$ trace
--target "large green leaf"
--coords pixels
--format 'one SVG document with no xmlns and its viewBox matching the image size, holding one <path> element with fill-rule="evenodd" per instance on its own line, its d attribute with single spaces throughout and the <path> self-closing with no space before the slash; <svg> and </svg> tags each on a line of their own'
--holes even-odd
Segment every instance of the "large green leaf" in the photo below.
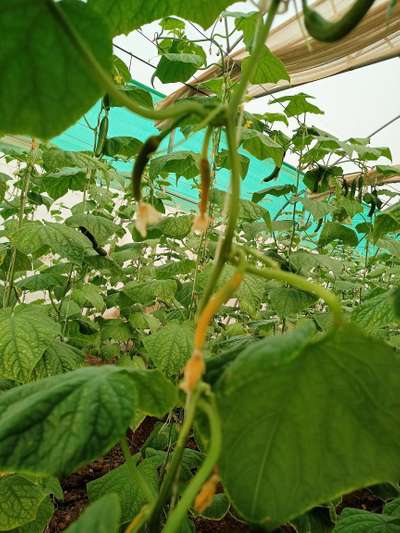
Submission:
<svg viewBox="0 0 400 533">
<path fill-rule="evenodd" d="M 258 202 L 262 200 L 267 194 L 277 197 L 283 196 L 295 191 L 296 189 L 294 185 L 290 184 L 286 184 L 284 185 L 280 185 L 268 187 L 263 189 L 259 191 L 254 192 L 252 196 L 252 202 Z"/>
<path fill-rule="evenodd" d="M 31 291 L 35 291 L 46 290 L 51 289 L 55 287 L 60 287 L 64 286 L 67 282 L 67 278 L 61 274 L 49 272 L 50 273 L 41 273 L 30 276 L 23 279 L 16 283 L 16 286 L 22 289 Z"/>
<path fill-rule="evenodd" d="M 390 212 L 384 213 L 378 215 L 374 221 L 373 230 L 373 237 L 374 243 L 383 236 L 388 233 L 394 232 L 400 230 L 400 217 L 394 216 Z"/>
<path fill-rule="evenodd" d="M 125 434 L 138 403 L 138 395 L 132 374 L 123 369 L 110 366 L 85 368 L 41 380 L 37 382 L 12 389 L 0 396 L 0 470 L 7 470 L 63 476 L 109 450 L 112 445 Z"/>
<path fill-rule="evenodd" d="M 347 508 L 343 510 L 335 527 L 332 533 L 400 533 L 400 518 L 384 514 L 379 514 L 358 509 Z"/>
<path fill-rule="evenodd" d="M 385 239 L 380 239 L 376 242 L 377 246 L 382 248 L 386 250 L 395 257 L 400 257 L 400 241 L 397 239 L 383 238 Z"/>
<path fill-rule="evenodd" d="M 200 46 L 185 40 L 178 41 L 166 39 L 160 43 L 161 50 L 163 50 L 162 54 L 154 75 L 158 77 L 162 83 L 184 82 L 192 76 L 204 63 L 206 59 L 204 51 Z M 166 52 L 164 46 L 167 46 Z"/>
<path fill-rule="evenodd" d="M 230 507 L 230 502 L 227 496 L 223 493 L 217 493 L 214 497 L 211 503 L 205 510 L 200 513 L 200 515 L 208 520 L 222 520 L 227 513 Z"/>
<path fill-rule="evenodd" d="M 312 305 L 318 299 L 313 295 L 294 288 L 283 287 L 279 288 L 275 288 L 270 291 L 270 296 L 271 304 L 274 310 L 280 317 L 285 318 L 288 316 L 293 315 Z"/>
<path fill-rule="evenodd" d="M 235 293 L 234 297 L 238 298 L 241 310 L 250 314 L 250 316 L 255 316 L 265 296 L 266 281 L 258 276 L 251 274 L 246 274 L 239 288 Z M 229 265 L 225 266 L 218 285 L 221 286 L 231 279 L 235 271 L 235 268 Z M 204 270 L 203 279 L 207 279 L 210 273 L 210 270 Z"/>
<path fill-rule="evenodd" d="M 238 511 L 249 521 L 262 523 L 272 529 L 317 505 L 358 488 L 382 482 L 396 483 L 400 475 L 399 383 L 400 361 L 395 352 L 381 342 L 365 336 L 351 324 L 338 329 L 333 335 L 306 344 L 310 333 L 305 329 L 298 329 L 288 334 L 265 339 L 249 346 L 226 370 L 217 393 L 222 422 L 223 444 L 220 466 L 223 483 Z"/>
<path fill-rule="evenodd" d="M 78 151 L 69 151 L 59 148 L 53 144 L 48 144 L 46 145 L 41 145 L 43 161 L 43 167 L 47 172 L 52 173 L 64 172 L 68 169 L 79 169 L 87 173 L 90 170 L 104 170 L 108 168 L 106 163 L 100 160 L 93 158 L 90 153 Z"/>
<path fill-rule="evenodd" d="M 138 403 L 141 411 L 147 415 L 162 418 L 175 407 L 178 397 L 176 387 L 161 374 L 159 370 L 151 370 L 137 369 L 130 372 L 134 380 L 138 397 Z"/>
<path fill-rule="evenodd" d="M 229 153 L 228 150 L 221 150 L 217 155 L 217 166 L 220 167 L 225 168 L 229 170 L 231 169 L 231 165 L 229 157 Z M 242 154 L 238 154 L 240 161 L 241 174 L 241 178 L 244 179 L 248 172 L 250 162 L 249 158 Z"/>
<path fill-rule="evenodd" d="M 321 247 L 325 246 L 330 243 L 337 240 L 341 241 L 343 244 L 351 246 L 357 246 L 358 242 L 357 236 L 354 230 L 342 224 L 335 222 L 326 222 L 323 227 L 322 231 L 319 238 L 318 245 Z"/>
<path fill-rule="evenodd" d="M 76 348 L 58 340 L 54 340 L 47 348 L 31 373 L 31 380 L 36 381 L 43 378 L 65 373 L 82 367 L 84 362 L 84 356 L 82 352 Z"/>
<path fill-rule="evenodd" d="M 42 533 L 45 531 L 48 524 L 54 512 L 54 507 L 50 497 L 47 495 L 41 503 L 37 511 L 36 516 L 34 520 L 25 524 L 24 525 L 12 530 L 12 531 L 8 533 Z"/>
<path fill-rule="evenodd" d="M 119 498 L 116 493 L 110 493 L 105 495 L 87 508 L 79 518 L 77 521 L 67 528 L 66 532 L 71 533 L 118 533 L 121 519 L 121 510 Z"/>
<path fill-rule="evenodd" d="M 137 283 L 136 281 L 128 282 L 122 290 L 124 294 L 125 294 L 134 302 L 140 303 L 144 305 L 149 305 L 157 299 L 165 302 L 169 302 L 173 300 L 177 289 L 177 282 L 171 279 L 161 280 L 158 279 L 145 282 Z"/>
<path fill-rule="evenodd" d="M 104 146 L 104 155 L 112 157 L 120 158 L 129 159 L 136 156 L 143 144 L 143 142 L 133 137 L 123 136 L 118 137 L 112 137 L 107 139 Z"/>
<path fill-rule="evenodd" d="M 178 275 L 182 275 L 187 274 L 193 271 L 196 265 L 195 261 L 188 259 L 184 259 L 177 261 L 172 261 L 156 268 L 155 274 L 157 279 L 166 279 L 173 278 Z"/>
<path fill-rule="evenodd" d="M 101 295 L 101 289 L 97 286 L 93 284 L 87 283 L 76 287 L 72 290 L 71 298 L 81 306 L 90 306 L 94 307 L 97 311 L 101 311 L 104 309 L 105 305 L 104 301 Z"/>
<path fill-rule="evenodd" d="M 313 114 L 325 114 L 318 107 L 308 101 L 308 99 L 315 97 L 302 93 L 297 93 L 299 94 L 285 96 L 275 99 L 274 98 L 274 102 L 288 102 L 288 103 L 285 109 L 285 112 L 288 117 L 296 116 L 300 115 L 304 113 Z"/>
<path fill-rule="evenodd" d="M 137 514 L 146 502 L 146 498 L 139 485 L 134 485 L 127 465 L 123 465 L 113 470 L 101 477 L 88 483 L 87 487 L 87 491 L 90 501 L 101 501 L 101 498 L 108 494 L 113 493 L 118 495 L 121 506 L 121 524 L 128 522 Z M 158 488 L 158 475 L 157 468 L 161 466 L 163 459 L 158 456 L 154 456 L 146 459 L 138 465 L 138 471 L 146 480 L 151 485 L 156 492 Z"/>
<path fill-rule="evenodd" d="M 235 17 L 235 26 L 237 30 L 243 32 L 243 41 L 247 49 L 250 50 L 254 40 L 256 33 L 257 23 L 259 19 L 259 13 L 254 11 L 250 12 L 237 12 L 231 13 L 231 15 Z"/>
<path fill-rule="evenodd" d="M 269 158 L 273 159 L 276 165 L 281 166 L 284 151 L 283 147 L 266 135 L 254 129 L 243 129 L 241 139 L 243 147 L 246 150 L 259 160 L 264 160 Z"/>
<path fill-rule="evenodd" d="M 39 506 L 46 495 L 38 486 L 31 481 L 19 475 L 8 475 L 10 476 L 0 477 L 0 531 L 7 531 L 16 528 L 34 520 L 37 514 Z"/>
<path fill-rule="evenodd" d="M 45 351 L 54 340 L 56 336 L 61 333 L 61 329 L 59 325 L 47 316 L 45 312 L 35 305 L 29 306 L 17 306 L 14 310 L 10 309 L 6 309 L 0 310 L 0 377 L 12 379 L 18 382 L 25 382 L 29 380 L 31 372 L 39 361 Z"/>
<path fill-rule="evenodd" d="M 301 201 L 305 209 L 311 213 L 315 220 L 318 220 L 324 217 L 331 212 L 332 212 L 333 208 L 326 202 L 322 201 L 318 201 L 308 198 L 303 198 Z"/>
<path fill-rule="evenodd" d="M 269 225 L 270 221 L 270 216 L 268 211 L 263 206 L 259 205 L 252 201 L 244 199 L 241 199 L 239 205 L 239 215 L 240 219 L 248 221 L 254 221 L 262 219 Z"/>
<path fill-rule="evenodd" d="M 86 63 L 82 53 L 78 51 L 63 26 L 62 18 L 56 15 L 52 3 L 41 0 L 3 0 L 1 5 L 0 30 L 2 37 L 2 44 L 0 52 L 0 62 L 2 73 L 2 82 L 0 88 L 0 130 L 7 133 L 26 134 L 36 137 L 48 139 L 60 133 L 73 123 L 92 106 L 101 95 L 102 90 Z M 82 37 L 102 66 L 108 71 L 111 67 L 112 47 L 109 31 L 104 20 L 85 3 L 77 0 L 65 0 L 56 4 L 61 13 Z"/>
<path fill-rule="evenodd" d="M 154 107 L 153 103 L 152 94 L 148 91 L 140 87 L 133 85 L 128 85 L 121 89 L 125 94 L 127 96 L 135 102 L 145 107 L 153 108 Z M 111 97 L 111 107 L 121 107 L 119 102 L 114 101 Z"/>
<path fill-rule="evenodd" d="M 147 0 L 145 4 L 140 0 L 89 0 L 89 5 L 96 9 L 106 18 L 110 25 L 113 35 L 124 33 L 128 33 L 138 28 L 143 25 L 158 19 L 174 15 L 200 24 L 203 28 L 207 28 L 225 8 L 234 2 L 234 0 L 216 0 L 212 3 L 201 0 L 193 0 L 190 2 L 177 2 L 174 0 Z"/>
<path fill-rule="evenodd" d="M 194 328 L 192 324 L 186 323 L 170 322 L 164 327 L 144 339 L 144 344 L 150 358 L 156 367 L 158 367 L 166 376 L 171 378 L 176 377 L 180 373 L 191 354 L 193 345 Z"/>
<path fill-rule="evenodd" d="M 264 46 L 262 54 L 255 71 L 250 81 L 253 84 L 257 84 L 276 83 L 282 80 L 290 80 L 289 75 L 284 65 L 280 59 L 270 51 L 268 47 Z M 243 61 L 243 69 L 251 60 L 250 56 Z"/>
<path fill-rule="evenodd" d="M 351 219 L 358 213 L 362 213 L 364 209 L 361 203 L 357 200 L 353 198 L 347 197 L 342 196 L 337 199 L 336 203 L 337 207 L 343 209 Z M 319 202 L 314 202 L 317 203 Z"/>
<path fill-rule="evenodd" d="M 173 216 L 165 217 L 157 226 L 165 236 L 177 239 L 182 239 L 188 235 L 191 231 L 192 226 L 193 222 L 193 215 L 185 215 L 179 216 L 175 215 Z"/>
<path fill-rule="evenodd" d="M 76 228 L 83 227 L 89 231 L 95 238 L 98 244 L 102 245 L 106 243 L 109 238 L 120 231 L 121 227 L 114 223 L 106 217 L 90 214 L 83 214 L 81 215 L 74 215 L 66 219 L 65 223 L 69 226 Z"/>
<path fill-rule="evenodd" d="M 189 179 L 196 177 L 199 173 L 199 167 L 197 162 L 198 154 L 190 151 L 179 151 L 153 158 L 150 163 L 149 172 L 150 177 L 155 178 L 161 173 L 167 174 L 172 173 L 176 174 L 176 178 L 182 177 Z"/>
<path fill-rule="evenodd" d="M 392 300 L 391 292 L 386 292 L 367 299 L 361 304 L 355 307 L 351 315 L 351 319 L 369 333 L 375 333 L 381 328 L 392 324 L 396 322 L 396 316 Z"/>
<path fill-rule="evenodd" d="M 48 247 L 54 252 L 74 260 L 81 262 L 83 258 L 89 251 L 93 251 L 91 242 L 78 231 L 63 224 L 51 222 L 44 223 L 37 221 L 30 221 L 23 224 L 23 226 L 13 234 L 12 239 L 18 249 L 23 253 L 34 253 L 44 247 Z"/>
<path fill-rule="evenodd" d="M 292 253 L 289 259 L 290 264 L 295 268 L 297 272 L 305 276 L 309 275 L 311 269 L 318 266 L 332 272 L 337 275 L 343 270 L 343 264 L 339 260 L 326 255 L 314 253 L 310 253 L 303 250 Z"/>
<path fill-rule="evenodd" d="M 8 186 L 8 184 L 7 183 L 10 178 L 9 176 L 1 172 L 0 173 L 0 202 L 3 202 Z"/>
<path fill-rule="evenodd" d="M 40 181 L 41 190 L 47 192 L 53 199 L 57 199 L 63 196 L 70 190 L 76 190 L 83 191 L 87 180 L 87 173 L 83 168 L 67 167 L 54 172 L 49 173 L 41 176 Z"/>
</svg>

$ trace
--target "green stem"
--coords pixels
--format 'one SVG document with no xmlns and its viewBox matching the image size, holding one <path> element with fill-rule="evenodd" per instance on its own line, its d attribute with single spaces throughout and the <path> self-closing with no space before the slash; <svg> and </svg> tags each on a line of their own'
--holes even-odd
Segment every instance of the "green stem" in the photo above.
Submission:
<svg viewBox="0 0 400 533">
<path fill-rule="evenodd" d="M 230 109 L 236 114 L 237 108 L 240 106 L 248 84 L 253 76 L 258 66 L 258 64 L 262 56 L 264 47 L 268 36 L 280 2 L 280 0 L 272 0 L 265 23 L 262 25 L 257 33 L 256 40 L 254 44 L 254 49 L 251 55 L 251 61 L 246 62 L 246 66 L 242 70 L 239 84 L 234 92 L 229 105 Z"/>
<path fill-rule="evenodd" d="M 203 295 L 200 305 L 199 312 L 203 310 L 214 290 L 224 266 L 226 260 L 229 256 L 231 250 L 234 233 L 239 214 L 240 202 L 240 162 L 237 156 L 237 150 L 236 129 L 235 122 L 230 114 L 228 114 L 227 121 L 227 136 L 229 156 L 231 163 L 231 189 L 229 198 L 228 219 L 225 234 L 220 242 L 218 247 L 213 270 L 212 270 L 209 281 Z"/>
<path fill-rule="evenodd" d="M 143 506 L 138 515 L 136 515 L 127 528 L 126 527 L 125 533 L 136 533 L 140 531 L 140 530 L 147 520 L 149 516 L 151 511 L 151 506 L 147 505 Z"/>
<path fill-rule="evenodd" d="M 187 396 L 187 402 L 185 408 L 185 416 L 172 457 L 171 461 L 167 468 L 165 477 L 161 485 L 159 496 L 154 506 L 149 523 L 149 532 L 159 533 L 160 527 L 160 518 L 161 512 L 168 499 L 180 465 L 188 437 L 191 430 L 197 406 L 198 401 L 202 388 L 198 387 L 193 394 Z"/>
<path fill-rule="evenodd" d="M 293 273 L 271 268 L 259 269 L 256 267 L 248 264 L 245 271 L 268 279 L 272 279 L 288 283 L 290 285 L 306 292 L 311 293 L 324 300 L 332 312 L 334 320 L 334 328 L 342 324 L 344 319 L 340 302 L 336 296 L 331 291 L 320 285 L 310 281 L 298 275 Z"/>
<path fill-rule="evenodd" d="M 244 245 L 243 244 L 241 248 L 242 248 L 246 254 L 253 256 L 253 257 L 261 262 L 263 262 L 267 267 L 276 269 L 280 269 L 279 263 L 278 263 L 269 257 L 262 254 L 259 250 L 250 248 L 250 247 Z"/>
<path fill-rule="evenodd" d="M 248 84 L 254 73 L 257 67 L 257 64 L 262 55 L 265 44 L 280 2 L 280 0 L 273 0 L 271 5 L 265 22 L 258 31 L 254 50 L 242 71 L 239 84 L 232 97 L 227 112 L 227 122 L 226 127 L 229 157 L 231 166 L 231 189 L 229 198 L 228 217 L 225 234 L 219 244 L 214 264 L 213 270 L 201 301 L 199 311 L 204 308 L 214 290 L 223 269 L 225 263 L 229 256 L 231 249 L 236 225 L 239 214 L 240 204 L 240 160 L 237 151 L 238 146 L 237 131 L 237 113 L 240 106 Z"/>
<path fill-rule="evenodd" d="M 200 489 L 209 477 L 220 456 L 222 445 L 222 436 L 220 419 L 213 398 L 210 404 L 204 401 L 200 401 L 198 405 L 204 412 L 208 419 L 210 427 L 210 443 L 205 460 L 196 474 L 192 479 L 183 494 L 177 505 L 169 515 L 167 522 L 162 533 L 176 533 L 180 526 Z"/>
<path fill-rule="evenodd" d="M 134 487 L 139 487 L 145 498 L 149 504 L 155 501 L 156 495 L 154 490 L 150 486 L 137 468 L 134 457 L 131 455 L 128 444 L 126 438 L 122 438 L 120 441 L 120 445 L 123 452 L 126 464 Z"/>
<path fill-rule="evenodd" d="M 24 219 L 25 209 L 27 194 L 29 189 L 31 174 L 33 167 L 33 163 L 28 163 L 23 175 L 24 179 L 21 190 L 19 210 L 17 227 L 18 229 L 22 226 Z M 14 286 L 15 269 L 16 261 L 17 250 L 15 246 L 13 246 L 10 262 L 9 268 L 7 274 L 6 282 L 7 286 L 4 292 L 3 303 L 4 308 L 8 307 L 10 303 L 11 296 Z M 34 158 L 31 160 L 34 161 Z"/>
<path fill-rule="evenodd" d="M 90 69 L 93 76 L 102 87 L 107 94 L 122 106 L 143 117 L 156 120 L 163 120 L 193 113 L 197 114 L 204 117 L 208 113 L 203 106 L 196 102 L 182 102 L 161 110 L 156 110 L 141 106 L 132 100 L 119 90 L 107 72 L 105 71 L 79 34 L 71 24 L 58 4 L 52 0 L 46 0 L 49 10 L 69 38 L 72 44 L 81 55 Z"/>
</svg>

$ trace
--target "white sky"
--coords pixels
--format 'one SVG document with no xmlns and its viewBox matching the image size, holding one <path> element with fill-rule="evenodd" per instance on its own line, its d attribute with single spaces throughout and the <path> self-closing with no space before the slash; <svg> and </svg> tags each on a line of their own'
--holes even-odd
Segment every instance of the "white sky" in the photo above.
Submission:
<svg viewBox="0 0 400 533">
<path fill-rule="evenodd" d="M 365 137 L 398 114 L 400 114 L 400 58 L 387 61 L 290 90 L 282 91 L 279 96 L 303 91 L 315 97 L 315 104 L 325 111 L 325 115 L 315 115 L 310 118 L 310 123 L 333 134 L 342 139 L 354 136 Z M 126 36 L 119 36 L 114 42 L 154 65 L 157 65 L 157 55 L 155 46 L 136 31 Z M 400 164 L 400 119 L 372 138 L 372 144 L 378 146 L 390 146 L 394 164 Z M 151 85 L 151 78 L 155 70 L 134 59 L 131 65 L 131 73 L 133 78 L 147 85 Z M 269 98 L 264 97 L 248 103 L 248 109 L 255 112 L 266 112 Z M 168 94 L 174 91 L 180 84 L 162 84 L 157 78 L 154 82 L 154 87 L 163 93 Z M 231 5 L 228 11 L 251 11 L 255 9 L 251 2 L 247 1 Z M 143 27 L 142 32 L 151 40 L 160 29 L 156 22 Z M 290 7 L 288 13 L 277 17 L 275 23 L 279 24 L 288 17 L 294 15 L 294 8 Z M 199 32 L 192 28 L 188 28 L 187 33 L 190 38 L 200 38 Z M 124 53 L 119 53 L 120 57 L 129 65 L 129 58 Z M 382 160 L 382 164 L 388 164 L 388 160 Z M 296 162 L 289 158 L 288 162 Z"/>
</svg>

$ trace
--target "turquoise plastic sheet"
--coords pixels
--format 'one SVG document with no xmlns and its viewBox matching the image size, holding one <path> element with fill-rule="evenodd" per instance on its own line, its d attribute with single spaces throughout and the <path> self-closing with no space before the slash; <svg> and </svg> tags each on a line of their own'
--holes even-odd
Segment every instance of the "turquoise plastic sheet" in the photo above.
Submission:
<svg viewBox="0 0 400 533">
<path fill-rule="evenodd" d="M 250 160 L 249 171 L 242 183 L 241 197 L 247 199 L 251 199 L 252 193 L 273 184 L 292 184 L 296 182 L 297 172 L 292 166 L 285 164 L 283 165 L 278 179 L 267 184 L 261 181 L 273 171 L 275 165 L 271 159 L 261 161 L 256 159 L 247 152 L 243 152 Z M 146 140 L 149 136 L 158 132 L 152 121 L 133 114 L 124 108 L 115 107 L 110 109 L 110 126 L 108 136 L 129 136 L 134 137 L 142 141 Z M 83 118 L 74 125 L 52 141 L 65 150 L 82 150 L 87 151 L 93 149 L 93 132 Z M 179 197 L 175 201 L 181 209 L 187 209 L 193 201 L 198 202 L 198 190 L 193 185 L 193 181 L 182 178 L 176 184 L 175 175 L 170 175 L 170 186 L 166 189 L 172 193 L 178 193 Z M 203 134 L 199 133 L 185 140 L 182 135 L 176 134 L 174 140 L 174 150 L 188 150 L 200 153 Z M 273 217 L 286 201 L 284 197 L 277 197 L 269 196 L 261 203 Z M 229 187 L 229 172 L 224 169 L 218 171 L 216 179 L 216 188 L 227 191 Z M 155 104 L 164 98 L 162 94 L 137 82 L 132 83 L 148 91 L 151 95 Z M 87 121 L 92 125 L 96 124 L 100 102 L 86 114 Z M 116 162 L 115 167 L 119 172 L 130 173 L 132 163 Z M 168 137 L 160 148 L 166 152 L 168 143 Z"/>
</svg>

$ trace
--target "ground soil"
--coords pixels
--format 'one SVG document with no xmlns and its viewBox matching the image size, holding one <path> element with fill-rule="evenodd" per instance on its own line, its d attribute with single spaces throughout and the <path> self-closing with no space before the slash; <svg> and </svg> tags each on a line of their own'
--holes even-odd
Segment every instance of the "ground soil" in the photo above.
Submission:
<svg viewBox="0 0 400 533">
<path fill-rule="evenodd" d="M 123 454 L 118 444 L 110 452 L 100 459 L 72 474 L 61 483 L 64 491 L 64 500 L 54 500 L 55 512 L 45 533 L 57 533 L 66 529 L 70 524 L 76 520 L 88 504 L 88 498 L 86 492 L 86 483 L 102 476 L 111 470 L 121 465 L 124 461 Z M 218 522 L 199 518 L 195 519 L 196 531 L 200 533 L 251 533 L 255 530 L 237 520 L 229 513 L 224 519 Z M 355 492 L 343 498 L 343 502 L 338 507 L 338 513 L 345 507 L 354 507 L 380 513 L 383 502 L 367 489 Z M 132 453 L 137 453 L 143 445 L 155 425 L 156 419 L 148 417 L 135 432 L 129 432 L 127 436 Z M 280 529 L 280 533 L 294 533 L 294 529 L 289 526 L 284 526 Z"/>
</svg>

